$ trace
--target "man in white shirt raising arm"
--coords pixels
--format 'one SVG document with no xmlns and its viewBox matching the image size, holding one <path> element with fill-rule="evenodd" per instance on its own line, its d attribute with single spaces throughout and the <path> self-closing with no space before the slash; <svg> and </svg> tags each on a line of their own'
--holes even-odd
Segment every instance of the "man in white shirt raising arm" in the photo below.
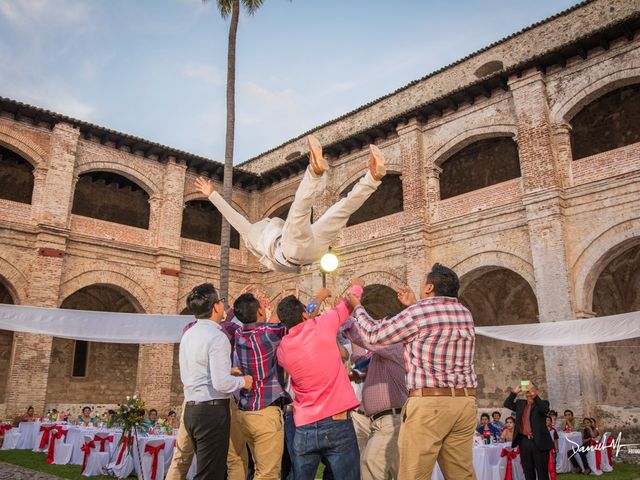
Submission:
<svg viewBox="0 0 640 480">
<path fill-rule="evenodd" d="M 240 377 L 231 375 L 231 348 L 229 340 L 219 325 L 223 318 L 224 308 L 224 299 L 220 299 L 213 285 L 207 283 L 194 287 L 187 299 L 187 305 L 198 320 L 182 337 L 179 354 L 181 379 L 184 387 L 185 406 L 184 421 L 185 427 L 193 443 L 198 460 L 194 480 L 223 480 L 225 476 L 226 463 L 229 444 L 230 424 L 229 402 L 233 392 L 242 388 L 251 389 L 253 381 L 251 376 Z"/>
</svg>

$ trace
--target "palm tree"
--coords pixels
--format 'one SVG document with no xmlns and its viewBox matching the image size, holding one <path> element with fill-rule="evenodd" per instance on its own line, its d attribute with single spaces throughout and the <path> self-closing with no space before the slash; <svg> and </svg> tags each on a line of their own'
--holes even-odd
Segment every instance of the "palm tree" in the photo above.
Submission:
<svg viewBox="0 0 640 480">
<path fill-rule="evenodd" d="M 226 121 L 225 154 L 223 188 L 223 197 L 231 205 L 232 189 L 233 163 L 235 115 L 235 78 L 236 56 L 236 38 L 241 2 L 248 14 L 252 15 L 263 5 L 263 0 L 215 0 L 223 20 L 231 16 L 229 31 L 227 64 Z M 221 235 L 220 282 L 220 296 L 228 299 L 229 277 L 230 231 L 230 225 L 223 216 Z M 205 4 L 209 0 L 203 0 Z"/>
</svg>

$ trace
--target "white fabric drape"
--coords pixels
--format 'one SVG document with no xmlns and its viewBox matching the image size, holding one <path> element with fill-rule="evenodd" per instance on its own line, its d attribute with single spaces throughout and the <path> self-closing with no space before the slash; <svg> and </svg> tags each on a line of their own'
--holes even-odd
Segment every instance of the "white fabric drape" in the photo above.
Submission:
<svg viewBox="0 0 640 480">
<path fill-rule="evenodd" d="M 189 323 L 195 319 L 191 316 L 115 313 L 71 310 L 0 304 L 0 329 L 80 340 L 110 343 L 179 343 L 183 329 Z M 476 333 L 483 336 L 518 343 L 547 346 L 566 346 L 615 341 L 640 337 L 640 311 L 631 313 L 587 319 L 517 325 L 476 327 Z"/>
</svg>

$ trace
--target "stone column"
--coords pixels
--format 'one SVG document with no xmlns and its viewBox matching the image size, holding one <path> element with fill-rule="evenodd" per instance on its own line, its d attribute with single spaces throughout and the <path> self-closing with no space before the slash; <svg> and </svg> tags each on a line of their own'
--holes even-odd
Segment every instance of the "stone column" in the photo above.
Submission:
<svg viewBox="0 0 640 480">
<path fill-rule="evenodd" d="M 572 160 L 571 137 L 570 135 L 572 127 L 567 123 L 556 123 L 551 126 L 554 147 L 555 149 L 558 169 L 557 167 L 560 186 L 565 189 L 571 186 L 573 181 L 572 174 Z"/>
<path fill-rule="evenodd" d="M 437 203 L 440 199 L 440 186 L 439 179 L 443 169 L 433 163 L 429 163 L 427 167 L 427 198 L 429 223 L 432 223 L 437 216 Z"/>
<path fill-rule="evenodd" d="M 156 260 L 157 289 L 154 293 L 155 303 L 155 313 L 170 314 L 178 314 L 179 276 L 181 259 L 180 252 L 180 238 L 184 200 L 184 187 L 186 172 L 186 165 L 177 163 L 171 158 L 165 169 L 162 193 L 155 206 L 157 222 L 157 243 L 158 253 Z M 174 344 L 141 344 L 139 348 L 136 389 L 149 408 L 156 408 L 161 413 L 166 413 L 170 406 Z"/>
<path fill-rule="evenodd" d="M 403 204 L 404 218 L 402 230 L 404 242 L 404 257 L 406 264 L 406 282 L 416 293 L 427 270 L 426 259 L 426 228 L 429 221 L 428 184 L 425 178 L 426 162 L 423 143 L 423 133 L 418 119 L 412 118 L 406 124 L 398 126 L 397 130 L 400 140 L 400 151 L 402 167 Z"/>
<path fill-rule="evenodd" d="M 516 113 L 519 151 L 524 190 L 523 202 L 526 210 L 535 279 L 540 322 L 566 320 L 575 318 L 574 297 L 566 252 L 563 204 L 561 193 L 562 183 L 557 152 L 553 143 L 544 78 L 540 71 L 528 71 L 520 78 L 511 77 L 510 82 Z M 570 408 L 577 412 L 583 412 L 587 400 L 598 397 L 593 380 L 592 360 L 585 357 L 591 355 L 587 350 L 575 347 L 544 347 L 546 378 L 549 389 L 548 397 L 553 406 L 559 408 Z"/>
<path fill-rule="evenodd" d="M 39 191 L 33 193 L 37 206 L 34 212 L 34 218 L 37 222 L 38 230 L 35 245 L 36 252 L 31 271 L 27 304 L 42 307 L 59 307 L 60 302 L 59 295 L 60 280 L 63 270 L 69 219 L 73 197 L 73 175 L 79 131 L 68 124 L 59 123 L 53 129 L 47 170 L 37 170 L 35 186 Z M 24 412 L 29 405 L 33 406 L 37 415 L 43 413 L 45 403 L 52 342 L 52 337 L 23 333 L 15 333 L 14 337 L 7 384 L 6 405 L 6 412 L 8 419 Z"/>
</svg>

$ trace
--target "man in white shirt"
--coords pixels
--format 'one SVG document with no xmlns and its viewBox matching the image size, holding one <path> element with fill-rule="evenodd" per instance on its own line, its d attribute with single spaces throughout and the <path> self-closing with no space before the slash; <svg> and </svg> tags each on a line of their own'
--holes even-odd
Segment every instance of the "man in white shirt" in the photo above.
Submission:
<svg viewBox="0 0 640 480">
<path fill-rule="evenodd" d="M 317 261 L 345 226 L 351 215 L 357 211 L 377 188 L 386 173 L 382 152 L 374 145 L 370 145 L 369 170 L 345 197 L 331 207 L 315 223 L 311 224 L 310 215 L 316 194 L 322 189 L 322 176 L 329 167 L 328 162 L 322 157 L 322 147 L 316 138 L 310 135 L 306 138 L 309 145 L 309 165 L 298 188 L 285 222 L 279 218 L 268 218 L 252 224 L 225 201 L 220 194 L 214 191 L 212 182 L 199 177 L 194 184 L 211 201 L 226 219 L 242 236 L 248 249 L 257 256 L 262 264 L 271 270 L 285 272 L 300 273 L 300 267 Z"/>
<path fill-rule="evenodd" d="M 187 299 L 188 308 L 198 320 L 183 336 L 180 345 L 180 372 L 184 390 L 185 404 L 184 421 L 185 427 L 193 443 L 198 460 L 194 480 L 223 480 L 225 476 L 227 454 L 229 445 L 230 423 L 229 401 L 234 391 L 244 388 L 251 389 L 253 381 L 250 376 L 239 377 L 231 375 L 231 344 L 220 326 L 224 311 L 224 299 L 219 299 L 213 284 L 208 283 L 194 287 Z"/>
</svg>

